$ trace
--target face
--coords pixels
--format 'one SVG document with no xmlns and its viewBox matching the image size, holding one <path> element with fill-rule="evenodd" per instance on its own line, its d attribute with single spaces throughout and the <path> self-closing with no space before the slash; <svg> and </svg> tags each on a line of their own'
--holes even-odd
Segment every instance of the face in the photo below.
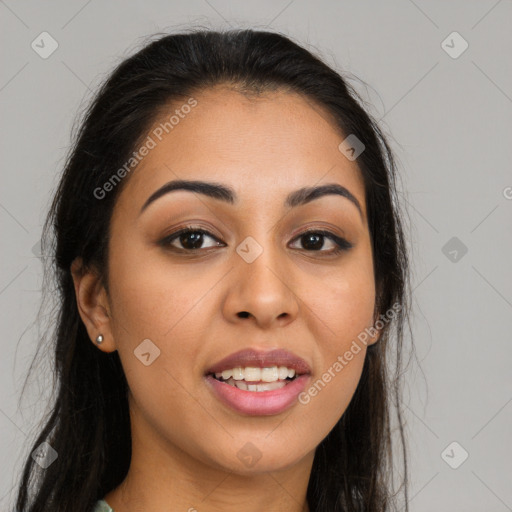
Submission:
<svg viewBox="0 0 512 512">
<path fill-rule="evenodd" d="M 99 349 L 118 352 L 128 381 L 133 438 L 149 452 L 159 450 L 176 460 L 190 460 L 242 474 L 286 469 L 309 457 L 346 410 L 360 379 L 366 350 L 363 342 L 345 358 L 360 334 L 373 324 L 375 293 L 371 243 L 367 223 L 364 185 L 356 161 L 350 161 L 337 149 L 344 137 L 321 108 L 293 93 L 274 92 L 250 99 L 234 91 L 221 87 L 195 94 L 196 105 L 167 133 L 157 128 L 170 117 L 156 121 L 149 134 L 156 144 L 127 179 L 113 212 L 109 250 L 109 294 L 95 286 L 90 304 L 75 275 L 80 311 L 92 340 L 101 332 L 105 339 Z M 228 188 L 233 200 L 196 191 L 177 189 L 145 202 L 164 185 L 175 180 L 203 181 Z M 228 369 L 249 367 L 238 376 L 249 382 L 278 379 L 274 391 L 249 391 L 233 386 L 235 376 Z M 299 189 L 335 185 L 342 193 L 327 193 L 304 201 L 290 195 Z M 253 350 L 244 357 L 218 365 L 224 358 L 243 350 Z M 213 370 L 227 369 L 225 383 L 208 374 Z M 283 366 L 301 375 L 284 381 Z M 254 374 L 252 368 L 278 367 Z"/>
</svg>

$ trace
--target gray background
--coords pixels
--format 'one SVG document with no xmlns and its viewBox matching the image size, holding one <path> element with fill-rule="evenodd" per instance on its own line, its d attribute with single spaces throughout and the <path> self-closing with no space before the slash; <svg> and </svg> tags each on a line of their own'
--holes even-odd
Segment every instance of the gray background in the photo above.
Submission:
<svg viewBox="0 0 512 512">
<path fill-rule="evenodd" d="M 0 510 L 7 510 L 13 499 L 13 489 L 52 386 L 48 354 L 40 354 L 40 377 L 19 405 L 20 390 L 39 337 L 36 318 L 40 297 L 42 265 L 37 253 L 42 222 L 70 141 L 72 122 L 103 77 L 124 57 L 133 52 L 145 36 L 157 31 L 180 29 L 191 23 L 213 27 L 253 27 L 282 31 L 323 56 L 328 63 L 361 78 L 368 86 L 351 82 L 373 107 L 371 111 L 389 136 L 403 175 L 403 197 L 411 217 L 409 236 L 414 264 L 414 333 L 419 363 L 410 364 L 404 401 L 410 450 L 411 511 L 512 511 L 512 389 L 510 320 L 512 315 L 511 257 L 512 181 L 511 163 L 512 111 L 512 4 L 511 0 L 453 1 L 396 0 L 388 2 L 281 0 L 237 2 L 223 0 L 102 2 L 96 1 L 39 2 L 0 0 L 1 68 L 0 82 L 1 150 L 0 232 L 2 243 L 2 264 L 0 268 L 0 309 L 2 332 L 0 427 Z M 30 45 L 45 30 L 58 42 L 58 49 L 45 60 Z M 447 36 L 456 30 L 470 46 L 455 59 L 444 50 L 460 53 L 462 40 Z M 470 455 L 456 470 L 449 466 L 460 464 L 465 450 Z"/>
</svg>

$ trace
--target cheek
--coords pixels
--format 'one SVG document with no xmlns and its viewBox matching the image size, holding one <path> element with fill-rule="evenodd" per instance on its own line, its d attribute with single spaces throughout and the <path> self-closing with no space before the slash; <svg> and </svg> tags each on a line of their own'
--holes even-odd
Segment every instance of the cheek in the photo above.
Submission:
<svg viewBox="0 0 512 512">
<path fill-rule="evenodd" d="M 124 330 L 129 332 L 132 337 L 157 339 L 162 340 L 174 337 L 177 330 L 187 323 L 200 303 L 201 299 L 215 284 L 215 277 L 203 272 L 193 265 L 172 266 L 163 253 L 157 254 L 141 247 L 139 250 L 125 250 L 112 269 L 111 275 L 112 289 L 112 299 L 115 306 L 116 320 L 123 323 Z"/>
<path fill-rule="evenodd" d="M 201 347 L 197 340 L 198 334 L 201 330 L 202 304 L 209 296 L 203 297 L 218 279 L 205 275 L 197 280 L 197 269 L 193 274 L 184 268 L 171 271 L 169 262 L 163 257 L 142 257 L 143 249 L 129 251 L 125 246 L 124 251 L 112 252 L 112 270 L 110 274 L 114 332 L 118 352 L 128 383 L 135 410 L 142 412 L 143 416 L 161 429 L 176 432 L 176 440 L 193 430 L 193 425 L 197 416 L 202 418 L 201 426 L 207 420 L 202 409 L 190 397 L 191 381 L 190 362 L 196 360 Z M 145 353 L 149 351 L 148 366 L 141 357 L 143 345 Z M 181 410 L 181 416 L 176 415 L 175 410 Z M 116 253 L 123 256 L 116 259 Z M 182 432 L 184 423 L 187 428 Z"/>
<path fill-rule="evenodd" d="M 375 291 L 372 258 L 358 256 L 347 262 L 346 266 L 330 276 L 317 281 L 317 287 L 310 287 L 306 303 L 311 313 L 309 317 L 309 329 L 314 332 L 317 345 L 317 351 L 320 356 L 318 369 L 312 377 L 311 383 L 300 400 L 302 405 L 310 412 L 309 416 L 315 419 L 313 428 L 318 429 L 317 436 L 322 437 L 327 434 L 344 413 L 353 397 L 361 376 L 366 354 L 366 346 L 359 337 L 367 328 L 372 326 L 375 300 Z M 307 434 L 304 424 L 299 429 L 304 428 L 303 436 Z"/>
<path fill-rule="evenodd" d="M 189 363 L 199 360 L 202 345 L 198 341 L 204 333 L 208 319 L 203 308 L 210 303 L 208 291 L 212 290 L 220 277 L 206 272 L 199 272 L 202 278 L 198 279 L 198 267 L 183 265 L 172 269 L 168 259 L 161 255 L 149 257 L 142 248 L 138 251 L 125 248 L 117 253 L 123 256 L 116 259 L 116 253 L 112 252 L 112 261 L 118 263 L 113 265 L 111 273 L 114 335 L 118 352 L 131 389 L 139 405 L 143 400 L 136 397 L 154 396 L 156 389 L 165 403 L 185 404 L 191 398 L 176 391 L 182 382 L 190 388 L 193 377 Z M 137 357 L 143 346 L 149 346 L 150 360 L 156 355 L 154 362 L 147 366 Z"/>
<path fill-rule="evenodd" d="M 324 367 L 332 364 L 337 356 L 345 352 L 355 338 L 372 325 L 375 301 L 375 287 L 371 254 L 367 250 L 361 251 L 357 254 L 353 254 L 347 261 L 345 265 L 314 283 L 309 283 L 306 303 L 314 315 L 310 315 L 311 328 L 316 331 L 316 337 L 320 350 L 328 359 L 324 361 Z"/>
</svg>

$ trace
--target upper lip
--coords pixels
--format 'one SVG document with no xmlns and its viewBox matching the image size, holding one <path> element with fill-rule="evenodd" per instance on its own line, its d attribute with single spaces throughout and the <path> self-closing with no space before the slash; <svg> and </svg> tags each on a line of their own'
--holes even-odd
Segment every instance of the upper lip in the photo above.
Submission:
<svg viewBox="0 0 512 512">
<path fill-rule="evenodd" d="M 308 374 L 312 371 L 306 361 L 294 354 L 284 349 L 277 349 L 269 351 L 263 351 L 252 349 L 245 349 L 232 354 L 217 362 L 207 370 L 206 374 L 213 374 L 237 367 L 245 368 L 246 367 L 257 367 L 262 368 L 276 366 L 283 366 L 295 370 L 297 375 Z"/>
</svg>

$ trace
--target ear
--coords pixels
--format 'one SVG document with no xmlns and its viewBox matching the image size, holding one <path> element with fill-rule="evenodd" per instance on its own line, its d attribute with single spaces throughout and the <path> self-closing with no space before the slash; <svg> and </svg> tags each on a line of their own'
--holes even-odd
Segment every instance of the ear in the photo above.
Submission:
<svg viewBox="0 0 512 512">
<path fill-rule="evenodd" d="M 92 270 L 84 269 L 81 258 L 76 258 L 71 265 L 71 272 L 74 283 L 77 304 L 80 316 L 93 343 L 101 350 L 105 352 L 113 352 L 116 348 L 114 339 L 112 333 L 112 320 L 108 296 L 98 274 Z M 100 345 L 96 343 L 96 337 L 101 334 L 104 340 Z"/>
<path fill-rule="evenodd" d="M 369 337 L 366 343 L 367 346 L 373 345 L 374 344 L 380 339 L 381 331 L 376 328 L 374 323 L 374 326 L 373 324 L 372 329 L 374 329 L 375 333 L 374 335 Z"/>
<path fill-rule="evenodd" d="M 377 326 L 377 322 L 379 318 L 379 313 L 377 309 L 377 307 L 374 312 L 373 322 L 371 326 L 367 331 L 371 334 L 366 342 L 366 345 L 369 346 L 374 344 L 380 339 L 381 335 L 382 327 L 380 330 Z"/>
</svg>

